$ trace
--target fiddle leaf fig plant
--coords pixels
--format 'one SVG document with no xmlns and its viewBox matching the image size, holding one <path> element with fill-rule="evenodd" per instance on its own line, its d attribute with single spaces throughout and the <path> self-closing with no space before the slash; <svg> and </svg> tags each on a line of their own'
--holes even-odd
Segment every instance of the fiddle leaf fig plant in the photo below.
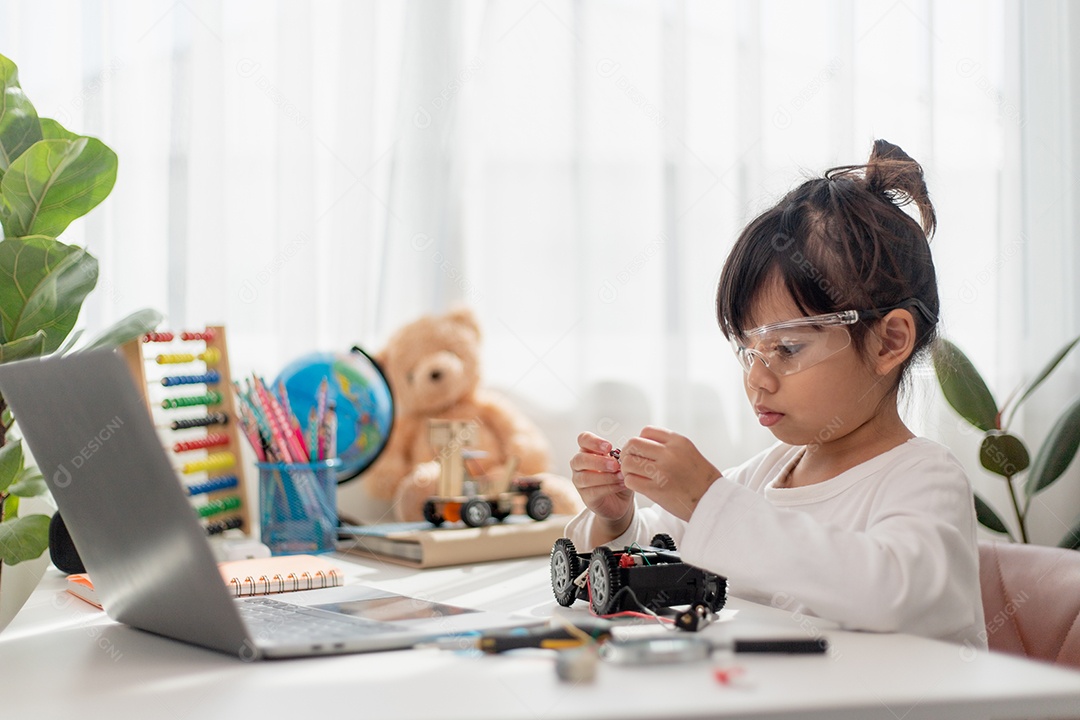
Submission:
<svg viewBox="0 0 1080 720">
<path fill-rule="evenodd" d="M 0 247 L 0 364 L 71 351 L 82 331 L 72 332 L 85 299 L 94 288 L 98 278 L 98 261 L 87 249 L 60 242 L 57 237 L 75 220 L 91 211 L 109 195 L 117 179 L 117 155 L 100 140 L 71 133 L 54 120 L 40 117 L 19 84 L 17 66 L 0 54 L 0 225 L 4 229 Z M 49 516 L 38 514 L 19 516 L 20 500 L 48 493 L 39 469 L 27 464 L 20 439 L 14 436 L 16 420 L 0 394 L 0 568 L 38 557 L 47 549 Z M 115 346 L 155 328 L 162 319 L 157 311 L 145 309 L 128 316 L 100 334 L 88 347 Z"/>
<path fill-rule="evenodd" d="M 1019 388 L 1000 406 L 974 365 L 957 346 L 943 339 L 934 350 L 933 363 L 939 384 L 948 403 L 967 422 L 984 433 L 979 454 L 981 466 L 1003 479 L 1007 487 L 1016 529 L 1022 542 L 1029 542 L 1027 521 L 1033 499 L 1062 476 L 1080 449 L 1080 398 L 1075 399 L 1057 419 L 1033 458 L 1023 440 L 1008 429 L 1018 409 L 1051 374 L 1080 341 L 1079 336 L 1061 348 L 1032 380 Z M 1016 540 L 1006 523 L 988 503 L 976 493 L 975 505 L 978 521 L 986 528 Z M 1080 550 L 1080 518 L 1057 544 L 1062 547 Z M 1017 479 L 1026 474 L 1022 484 Z"/>
</svg>

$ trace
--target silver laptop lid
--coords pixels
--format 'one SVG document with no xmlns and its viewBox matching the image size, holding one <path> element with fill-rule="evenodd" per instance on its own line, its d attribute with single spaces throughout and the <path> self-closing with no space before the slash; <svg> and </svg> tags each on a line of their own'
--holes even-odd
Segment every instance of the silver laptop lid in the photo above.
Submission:
<svg viewBox="0 0 1080 720">
<path fill-rule="evenodd" d="M 106 610 L 112 619 L 144 630 L 251 659 L 256 651 L 224 586 L 204 533 L 156 434 L 147 409 L 124 362 L 112 351 L 101 350 L 42 360 L 34 360 L 0 365 L 0 391 L 12 408 L 19 429 L 42 472 Z"/>
</svg>

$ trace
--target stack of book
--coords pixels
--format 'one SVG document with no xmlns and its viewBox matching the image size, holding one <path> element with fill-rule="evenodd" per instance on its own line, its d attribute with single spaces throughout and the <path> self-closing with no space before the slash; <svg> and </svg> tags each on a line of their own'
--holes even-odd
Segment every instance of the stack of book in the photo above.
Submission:
<svg viewBox="0 0 1080 720">
<path fill-rule="evenodd" d="M 476 528 L 455 525 L 436 527 L 426 522 L 384 524 L 367 526 L 343 526 L 339 528 L 338 551 L 366 557 L 372 557 L 418 568 L 437 567 L 534 556 L 549 555 L 556 539 L 563 537 L 565 527 L 570 518 L 565 516 L 554 516 L 540 522 L 523 516 L 512 515 L 503 521 Z"/>
</svg>

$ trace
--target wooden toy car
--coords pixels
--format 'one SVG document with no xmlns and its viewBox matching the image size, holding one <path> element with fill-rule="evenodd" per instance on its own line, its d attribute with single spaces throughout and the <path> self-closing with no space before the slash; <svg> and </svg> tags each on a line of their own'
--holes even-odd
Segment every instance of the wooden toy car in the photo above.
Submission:
<svg viewBox="0 0 1080 720">
<path fill-rule="evenodd" d="M 500 522 L 513 513 L 524 513 L 534 520 L 543 521 L 552 514 L 553 504 L 549 496 L 541 491 L 541 480 L 530 477 L 513 477 L 517 464 L 513 458 L 504 477 L 496 478 L 468 474 L 467 460 L 478 456 L 465 450 L 476 431 L 476 425 L 464 421 L 432 420 L 429 426 L 429 438 L 440 464 L 439 494 L 427 499 L 422 510 L 425 520 L 434 525 L 460 520 L 470 527 L 481 527 L 492 518 Z"/>
<path fill-rule="evenodd" d="M 546 520 L 552 513 L 552 502 L 549 496 L 540 491 L 540 481 L 532 478 L 522 478 L 512 481 L 509 491 L 490 494 L 451 496 L 440 496 L 429 498 L 423 506 L 423 514 L 426 521 L 437 526 L 446 521 L 454 522 L 459 519 L 471 527 L 481 527 L 491 518 L 501 521 L 515 512 L 515 497 L 523 497 L 525 514 L 537 521 Z"/>
<path fill-rule="evenodd" d="M 726 578 L 682 562 L 672 538 L 666 534 L 656 534 L 647 548 L 632 545 L 619 551 L 601 545 L 588 554 L 578 553 L 570 539 L 560 538 L 554 544 L 550 560 L 551 584 L 557 603 L 569 608 L 577 599 L 588 600 L 592 611 L 599 615 L 646 609 L 653 611 L 679 605 L 701 605 L 715 613 L 726 603 L 727 587 Z"/>
</svg>

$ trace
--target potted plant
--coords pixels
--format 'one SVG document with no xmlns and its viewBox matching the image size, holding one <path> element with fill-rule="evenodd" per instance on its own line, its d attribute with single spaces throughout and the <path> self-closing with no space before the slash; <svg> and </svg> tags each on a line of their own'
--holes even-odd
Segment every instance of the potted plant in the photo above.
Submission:
<svg viewBox="0 0 1080 720">
<path fill-rule="evenodd" d="M 83 302 L 98 281 L 98 261 L 85 249 L 56 240 L 71 222 L 89 212 L 108 196 L 116 182 L 117 156 L 98 139 L 76 135 L 52 119 L 40 118 L 19 85 L 16 65 L 0 54 L 0 192 L 0 224 L 4 230 L 0 246 L 0 363 L 70 352 L 82 331 L 72 332 Z M 21 499 L 44 495 L 48 491 L 39 471 L 25 460 L 21 440 L 13 435 L 15 418 L 0 395 L 0 568 L 39 557 L 48 546 L 49 516 L 40 514 L 19 515 Z M 128 316 L 105 331 L 83 348 L 114 346 L 157 327 L 162 315 L 146 308 Z"/>
<path fill-rule="evenodd" d="M 1080 398 L 1076 398 L 1058 418 L 1033 458 L 1023 440 L 1009 430 L 1018 409 L 1049 376 L 1080 340 L 1079 336 L 1061 348 L 1031 381 L 1017 388 L 1000 407 L 983 379 L 967 356 L 951 342 L 943 340 L 934 351 L 933 361 L 938 381 L 949 404 L 964 420 L 984 433 L 980 448 L 980 463 L 986 469 L 1004 479 L 1010 498 L 1016 528 L 1021 542 L 1029 542 L 1027 521 L 1032 500 L 1061 477 L 1074 458 L 1080 445 Z M 1016 538 L 998 513 L 976 493 L 974 499 L 978 520 L 985 528 L 1008 536 L 1012 541 Z M 1059 542 L 1060 547 L 1080 549 L 1080 517 Z M 1019 489 L 1014 481 L 1025 473 L 1027 478 Z"/>
</svg>

